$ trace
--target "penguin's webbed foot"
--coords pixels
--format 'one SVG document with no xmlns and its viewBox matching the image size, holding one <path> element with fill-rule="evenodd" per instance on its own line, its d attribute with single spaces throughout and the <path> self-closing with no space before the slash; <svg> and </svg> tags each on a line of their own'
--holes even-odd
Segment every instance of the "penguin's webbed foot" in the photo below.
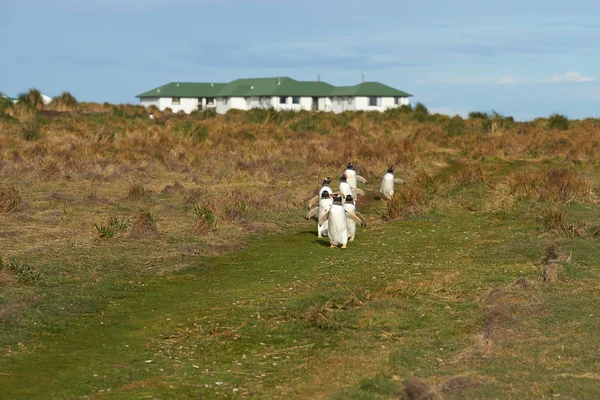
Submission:
<svg viewBox="0 0 600 400">
<path fill-rule="evenodd" d="M 330 248 L 336 248 L 337 246 L 335 244 L 331 243 L 330 246 Z"/>
<path fill-rule="evenodd" d="M 345 244 L 344 245 L 343 244 L 341 248 L 343 249 L 346 249 L 347 247 L 347 245 Z"/>
<path fill-rule="evenodd" d="M 350 237 L 352 238 L 349 238 L 349 241 L 354 241 L 354 237 Z"/>
</svg>

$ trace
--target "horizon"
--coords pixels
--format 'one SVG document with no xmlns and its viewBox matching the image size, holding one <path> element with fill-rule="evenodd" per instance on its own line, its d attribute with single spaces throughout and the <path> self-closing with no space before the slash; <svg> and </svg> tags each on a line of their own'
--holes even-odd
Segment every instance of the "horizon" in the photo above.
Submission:
<svg viewBox="0 0 600 400">
<path fill-rule="evenodd" d="M 254 1 L 224 0 L 219 2 L 115 0 L 91 1 L 81 4 L 73 0 L 58 0 L 51 5 L 38 0 L 0 5 L 0 32 L 11 38 L 0 58 L 3 76 L 11 78 L 0 82 L 0 92 L 13 98 L 33 87 L 53 97 L 66 90 L 82 102 L 140 104 L 137 95 L 170 82 L 226 82 L 241 78 L 285 76 L 298 80 L 321 80 L 336 86 L 356 85 L 365 75 L 365 81 L 375 81 L 412 94 L 411 104 L 422 103 L 433 113 L 467 116 L 472 111 L 497 112 L 523 122 L 557 113 L 574 120 L 600 116 L 600 84 L 596 74 L 600 61 L 595 41 L 600 31 L 600 5 L 589 1 L 570 3 L 533 1 L 526 4 L 509 0 L 499 9 L 470 0 L 432 6 L 381 1 L 366 8 L 355 0 L 328 3 L 263 0 Z M 223 25 L 223 15 L 229 23 Z"/>
</svg>

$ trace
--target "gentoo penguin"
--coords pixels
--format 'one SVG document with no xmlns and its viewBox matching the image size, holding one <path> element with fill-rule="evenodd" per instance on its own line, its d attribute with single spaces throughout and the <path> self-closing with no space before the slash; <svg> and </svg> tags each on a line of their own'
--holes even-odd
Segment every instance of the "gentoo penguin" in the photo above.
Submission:
<svg viewBox="0 0 600 400">
<path fill-rule="evenodd" d="M 342 197 L 337 194 L 333 194 L 333 202 L 328 212 L 321 217 L 319 221 L 322 225 L 326 221 L 328 221 L 328 235 L 332 249 L 340 244 L 344 250 L 347 247 L 348 237 L 347 219 L 352 219 L 364 226 L 366 226 L 364 219 L 359 218 L 355 213 L 346 211 L 342 204 Z"/>
<path fill-rule="evenodd" d="M 354 200 L 354 199 L 351 195 L 347 195 L 343 206 L 347 213 L 351 214 L 355 214 L 359 217 L 361 221 L 365 220 L 363 216 L 356 210 L 356 206 Z M 347 225 L 348 231 L 349 241 L 354 241 L 355 236 L 356 232 L 356 221 L 351 218 L 347 218 Z"/>
<path fill-rule="evenodd" d="M 338 193 L 342 195 L 342 199 L 345 199 L 347 195 L 354 195 L 353 190 L 352 188 L 347 181 L 347 176 L 343 173 L 340 177 L 340 181 L 338 191 Z"/>
<path fill-rule="evenodd" d="M 347 168 L 344 172 L 347 178 L 347 180 L 348 184 L 354 189 L 358 188 L 357 187 L 357 181 L 359 181 L 363 183 L 367 183 L 366 179 L 363 177 L 357 174 L 352 163 L 348 163 Z"/>
<path fill-rule="evenodd" d="M 403 180 L 399 178 L 394 178 L 393 167 L 389 167 L 386 173 L 383 177 L 381 183 L 380 191 L 385 199 L 391 200 L 394 194 L 394 183 L 406 184 Z"/>
<path fill-rule="evenodd" d="M 309 209 L 313 208 L 313 207 L 316 203 L 320 201 L 320 200 L 324 191 L 328 191 L 329 195 L 333 194 L 333 190 L 328 185 L 332 182 L 332 178 L 326 177 L 323 181 L 322 186 L 319 191 L 318 195 L 315 196 L 309 201 L 308 206 Z"/>
<path fill-rule="evenodd" d="M 318 224 L 317 229 L 318 237 L 321 238 L 326 234 L 327 236 L 328 220 L 321 224 L 320 221 L 321 217 L 327 212 L 328 212 L 333 200 L 329 192 L 323 191 L 321 198 L 319 201 L 319 205 L 310 210 L 306 217 L 307 220 L 316 217 Z"/>
</svg>

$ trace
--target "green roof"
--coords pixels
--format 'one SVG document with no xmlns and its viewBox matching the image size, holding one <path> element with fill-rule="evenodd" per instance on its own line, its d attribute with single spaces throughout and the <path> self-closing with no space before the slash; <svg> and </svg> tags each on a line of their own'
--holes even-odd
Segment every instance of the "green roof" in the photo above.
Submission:
<svg viewBox="0 0 600 400">
<path fill-rule="evenodd" d="M 144 97 L 216 97 L 217 93 L 226 85 L 222 83 L 196 83 L 176 82 L 172 82 L 136 96 L 141 98 Z"/>
<path fill-rule="evenodd" d="M 298 81 L 288 77 L 279 78 L 260 78 L 238 79 L 228 83 L 177 83 L 173 82 L 141 94 L 136 97 L 233 97 L 288 96 L 313 96 L 317 97 L 338 96 L 375 96 L 398 97 L 410 97 L 410 94 L 376 82 L 365 82 L 354 86 L 336 87 L 325 82 L 317 81 Z"/>
<path fill-rule="evenodd" d="M 411 97 L 412 95 L 383 84 L 376 82 L 365 82 L 352 86 L 335 87 L 331 95 L 334 96 L 374 96 L 397 97 Z"/>
</svg>

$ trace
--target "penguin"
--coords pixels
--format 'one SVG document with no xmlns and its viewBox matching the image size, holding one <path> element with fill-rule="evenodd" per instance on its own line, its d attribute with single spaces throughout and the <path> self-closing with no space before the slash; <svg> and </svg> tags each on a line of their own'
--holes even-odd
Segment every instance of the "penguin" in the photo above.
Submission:
<svg viewBox="0 0 600 400">
<path fill-rule="evenodd" d="M 351 195 L 347 195 L 343 206 L 347 213 L 351 213 L 355 214 L 363 221 L 365 220 L 363 216 L 357 211 L 354 199 Z M 356 221 L 351 218 L 347 218 L 347 225 L 348 231 L 349 241 L 354 241 L 356 233 Z"/>
<path fill-rule="evenodd" d="M 357 181 L 360 181 L 362 183 L 367 183 L 366 179 L 363 177 L 357 174 L 352 163 L 347 163 L 347 169 L 343 172 L 346 174 L 347 180 L 347 181 L 352 188 L 355 189 L 357 188 Z"/>
<path fill-rule="evenodd" d="M 347 181 L 347 176 L 343 173 L 340 177 L 340 181 L 338 191 L 338 193 L 342 195 L 342 199 L 346 200 L 345 199 L 347 195 L 353 195 L 354 193 L 353 189 L 352 188 Z"/>
<path fill-rule="evenodd" d="M 393 173 L 395 168 L 389 167 L 386 173 L 383 177 L 381 183 L 380 191 L 383 196 L 382 199 L 385 198 L 391 200 L 394 194 L 394 183 L 406 184 L 403 180 L 399 178 L 395 178 Z"/>
<path fill-rule="evenodd" d="M 333 190 L 329 187 L 329 185 L 332 181 L 332 179 L 328 177 L 325 177 L 323 181 L 322 186 L 319 191 L 318 195 L 316 195 L 312 198 L 310 200 L 308 204 L 309 209 L 313 208 L 313 206 L 319 202 L 321 198 L 324 191 L 328 191 L 329 195 L 333 194 Z"/>
<path fill-rule="evenodd" d="M 306 217 L 307 220 L 312 219 L 316 216 L 316 219 L 318 223 L 317 230 L 318 237 L 321 238 L 326 235 L 327 237 L 328 221 L 321 223 L 320 222 L 321 217 L 327 212 L 328 212 L 330 207 L 333 202 L 333 199 L 328 191 L 323 191 L 323 192 L 319 201 L 319 205 L 310 210 Z"/>
<path fill-rule="evenodd" d="M 365 221 L 352 212 L 348 212 L 342 205 L 342 197 L 337 194 L 333 194 L 333 202 L 328 212 L 321 217 L 319 221 L 322 225 L 326 221 L 328 221 L 328 235 L 330 242 L 330 247 L 335 248 L 340 245 L 341 245 L 343 249 L 347 248 L 348 238 L 348 232 L 347 221 L 349 218 L 359 223 L 363 226 L 367 226 Z"/>
</svg>

